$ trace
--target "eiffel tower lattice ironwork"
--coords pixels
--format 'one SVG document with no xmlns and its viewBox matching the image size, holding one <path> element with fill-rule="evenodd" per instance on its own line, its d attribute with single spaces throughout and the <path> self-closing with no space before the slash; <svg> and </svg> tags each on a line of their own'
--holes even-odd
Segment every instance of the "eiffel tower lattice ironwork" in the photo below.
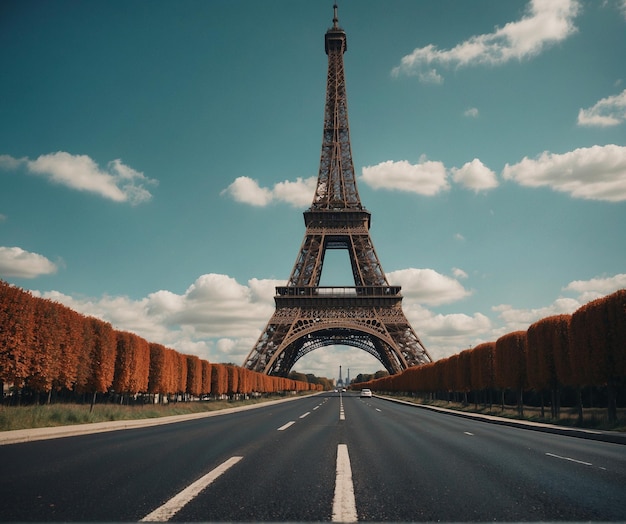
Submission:
<svg viewBox="0 0 626 524">
<path fill-rule="evenodd" d="M 357 189 L 350 143 L 343 55 L 347 48 L 346 32 L 338 25 L 337 8 L 335 4 L 333 26 L 325 33 L 325 50 L 328 57 L 328 69 L 322 150 L 317 185 L 311 206 L 304 214 L 306 231 L 300 251 L 286 286 L 276 287 L 275 312 L 243 364 L 246 368 L 272 375 L 287 376 L 297 360 L 315 349 L 331 345 L 346 345 L 362 349 L 377 358 L 391 374 L 432 361 L 430 356 L 403 313 L 401 287 L 389 285 L 369 235 L 371 215 L 362 205 Z M 319 286 L 325 254 L 327 249 L 343 249 L 348 251 L 355 286 L 337 287 Z"/>
</svg>

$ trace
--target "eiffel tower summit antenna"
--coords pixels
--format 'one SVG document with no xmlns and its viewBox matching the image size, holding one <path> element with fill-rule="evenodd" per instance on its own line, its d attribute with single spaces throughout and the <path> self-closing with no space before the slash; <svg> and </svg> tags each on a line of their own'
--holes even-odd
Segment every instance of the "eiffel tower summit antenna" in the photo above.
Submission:
<svg viewBox="0 0 626 524">
<path fill-rule="evenodd" d="M 377 358 L 391 375 L 410 367 L 428 363 L 432 359 L 403 313 L 401 287 L 389 285 L 369 235 L 372 214 L 363 207 L 358 193 L 351 151 L 343 55 L 347 50 L 347 33 L 338 25 L 337 3 L 333 7 L 333 26 L 325 33 L 325 51 L 328 56 L 328 69 L 321 154 L 317 185 L 310 208 L 304 212 L 305 236 L 286 286 L 276 287 L 275 303 L 276 309 L 244 363 L 246 368 L 272 375 L 287 376 L 296 362 L 311 351 L 330 345 L 345 345 L 362 349 Z M 325 256 L 328 249 L 342 249 L 348 252 L 354 281 L 353 285 L 326 287 L 319 285 Z"/>
</svg>

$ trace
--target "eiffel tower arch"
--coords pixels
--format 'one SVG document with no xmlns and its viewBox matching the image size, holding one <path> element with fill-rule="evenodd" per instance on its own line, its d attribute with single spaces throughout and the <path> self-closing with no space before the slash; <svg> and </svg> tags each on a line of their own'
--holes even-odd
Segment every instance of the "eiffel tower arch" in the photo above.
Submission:
<svg viewBox="0 0 626 524">
<path fill-rule="evenodd" d="M 331 345 L 346 345 L 361 349 L 376 357 L 391 375 L 410 367 L 430 362 L 431 357 L 403 313 L 401 288 L 388 282 L 370 237 L 371 214 L 363 207 L 358 193 L 350 143 L 343 55 L 347 48 L 346 32 L 338 25 L 337 8 L 335 4 L 333 26 L 325 33 L 325 50 L 328 57 L 328 68 L 322 150 L 317 184 L 311 207 L 304 212 L 305 236 L 287 284 L 276 288 L 275 311 L 244 363 L 246 368 L 272 375 L 286 376 L 299 359 L 315 349 Z M 352 286 L 319 286 L 326 250 L 341 249 L 348 252 L 354 281 Z"/>
</svg>

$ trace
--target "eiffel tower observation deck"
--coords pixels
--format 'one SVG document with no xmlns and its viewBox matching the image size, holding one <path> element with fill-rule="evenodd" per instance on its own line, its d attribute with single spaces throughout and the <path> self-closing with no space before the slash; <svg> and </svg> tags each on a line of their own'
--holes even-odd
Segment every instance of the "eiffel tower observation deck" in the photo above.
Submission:
<svg viewBox="0 0 626 524">
<path fill-rule="evenodd" d="M 334 5 L 333 26 L 325 33 L 325 51 L 328 56 L 328 68 L 321 157 L 316 189 L 310 208 L 304 212 L 305 236 L 287 284 L 276 288 L 275 311 L 261 335 L 244 362 L 244 367 L 271 375 L 287 376 L 297 360 L 315 349 L 332 345 L 346 345 L 361 349 L 376 357 L 391 375 L 410 367 L 430 362 L 431 357 L 403 313 L 401 287 L 389 284 L 370 238 L 371 215 L 362 204 L 358 192 L 351 150 L 343 56 L 347 49 L 347 34 L 339 25 L 336 5 Z M 330 249 L 347 250 L 354 280 L 351 286 L 320 286 L 325 253 Z"/>
</svg>

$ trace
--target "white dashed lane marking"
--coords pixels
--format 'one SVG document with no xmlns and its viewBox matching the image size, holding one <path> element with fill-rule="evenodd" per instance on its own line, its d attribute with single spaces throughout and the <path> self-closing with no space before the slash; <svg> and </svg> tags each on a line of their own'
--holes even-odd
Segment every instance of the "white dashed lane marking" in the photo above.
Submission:
<svg viewBox="0 0 626 524">
<path fill-rule="evenodd" d="M 143 518 L 140 522 L 165 522 L 169 520 L 189 502 L 197 496 L 215 480 L 232 466 L 244 458 L 240 456 L 234 456 L 229 459 L 187 487 L 161 506 Z"/>
<path fill-rule="evenodd" d="M 291 425 L 295 424 L 295 421 L 291 421 L 276 429 L 279 431 L 283 431 L 290 427 Z"/>
</svg>

